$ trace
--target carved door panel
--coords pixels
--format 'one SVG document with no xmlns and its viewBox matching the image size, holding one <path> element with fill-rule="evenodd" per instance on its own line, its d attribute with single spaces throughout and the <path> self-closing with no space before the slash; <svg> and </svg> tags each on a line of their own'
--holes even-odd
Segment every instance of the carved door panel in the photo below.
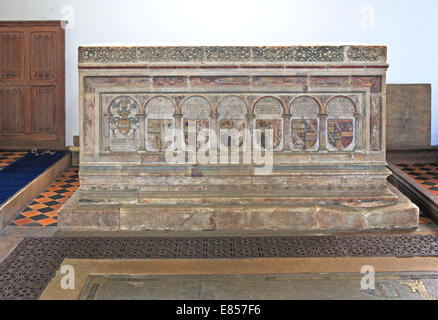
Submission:
<svg viewBox="0 0 438 320">
<path fill-rule="evenodd" d="M 0 22 L 0 149 L 20 149 L 25 150 L 34 147 L 45 149 L 65 149 L 64 62 L 64 31 L 61 27 L 61 21 L 26 21 L 8 22 Z"/>
<path fill-rule="evenodd" d="M 25 114 L 25 104 L 24 87 L 1 87 L 0 90 L 0 135 L 16 134 L 17 135 L 24 134 L 25 130 L 25 120 L 24 122 Z"/>
<path fill-rule="evenodd" d="M 1 67 L 0 78 L 2 80 L 24 80 L 24 72 L 25 40 L 25 36 L 24 32 L 14 32 L 2 31 L 0 34 L 0 69 Z"/>
</svg>

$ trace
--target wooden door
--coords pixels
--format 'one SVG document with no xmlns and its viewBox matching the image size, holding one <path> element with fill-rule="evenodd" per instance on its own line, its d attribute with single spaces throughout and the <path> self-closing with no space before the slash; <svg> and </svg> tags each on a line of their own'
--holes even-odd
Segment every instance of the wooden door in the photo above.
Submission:
<svg viewBox="0 0 438 320">
<path fill-rule="evenodd" d="M 64 77 L 65 69 L 64 31 L 60 21 L 17 21 L 10 22 L 0 21 L 0 150 L 27 150 L 33 147 L 56 150 L 65 149 L 65 81 Z"/>
</svg>

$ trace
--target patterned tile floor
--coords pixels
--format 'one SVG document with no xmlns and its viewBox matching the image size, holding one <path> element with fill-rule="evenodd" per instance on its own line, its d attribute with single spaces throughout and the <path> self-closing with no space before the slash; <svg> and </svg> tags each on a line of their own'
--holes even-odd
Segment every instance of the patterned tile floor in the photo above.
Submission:
<svg viewBox="0 0 438 320">
<path fill-rule="evenodd" d="M 13 226 L 57 226 L 57 218 L 58 210 L 73 194 L 79 185 L 78 168 L 70 168 L 47 189 L 29 204 L 10 224 Z"/>
<path fill-rule="evenodd" d="M 422 164 L 418 163 L 410 164 L 397 164 L 397 166 L 410 176 L 413 178 L 430 192 L 438 198 L 438 162 L 436 163 L 432 163 Z M 429 219 L 420 214 L 420 223 L 427 224 L 434 223 Z"/>
<path fill-rule="evenodd" d="M 397 166 L 401 169 L 406 173 L 412 177 L 430 192 L 438 197 L 438 161 L 437 163 L 419 164 L 398 164 Z"/>
<path fill-rule="evenodd" d="M 24 156 L 26 153 L 27 155 L 27 151 L 22 152 L 6 151 L 0 151 L 0 170 L 4 169 L 5 167 Z"/>
</svg>

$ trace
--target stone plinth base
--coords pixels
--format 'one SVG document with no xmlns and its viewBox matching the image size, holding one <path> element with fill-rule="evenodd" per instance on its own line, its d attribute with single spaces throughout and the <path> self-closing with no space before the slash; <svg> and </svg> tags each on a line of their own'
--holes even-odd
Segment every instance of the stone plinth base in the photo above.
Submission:
<svg viewBox="0 0 438 320">
<path fill-rule="evenodd" d="M 170 231 L 220 231 L 225 230 L 246 231 L 260 231 L 265 230 L 317 232 L 323 233 L 398 230 L 408 230 L 417 228 L 419 212 L 418 208 L 392 186 L 388 184 L 388 188 L 397 199 L 393 204 L 369 207 L 363 206 L 330 205 L 289 203 L 277 204 L 262 203 L 254 204 L 199 204 L 161 205 L 140 203 L 136 204 L 80 203 L 76 194 L 59 210 L 59 225 L 62 230 L 91 230 Z"/>
</svg>

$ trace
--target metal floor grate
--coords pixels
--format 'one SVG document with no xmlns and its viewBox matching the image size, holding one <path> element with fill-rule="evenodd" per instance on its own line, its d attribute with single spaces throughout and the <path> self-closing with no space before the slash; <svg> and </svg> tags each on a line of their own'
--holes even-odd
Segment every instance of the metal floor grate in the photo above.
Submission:
<svg viewBox="0 0 438 320">
<path fill-rule="evenodd" d="M 269 237 L 189 237 L 176 238 L 138 237 L 61 237 L 39 238 L 25 238 L 5 260 L 0 264 L 0 299 L 37 299 L 56 272 L 65 258 L 90 259 L 167 259 L 190 258 L 202 259 L 217 258 L 255 258 L 330 257 L 383 257 L 387 256 L 402 257 L 408 257 L 419 256 L 423 257 L 438 256 L 438 235 L 412 235 L 408 236 L 357 236 L 341 237 L 331 236 Z"/>
</svg>

